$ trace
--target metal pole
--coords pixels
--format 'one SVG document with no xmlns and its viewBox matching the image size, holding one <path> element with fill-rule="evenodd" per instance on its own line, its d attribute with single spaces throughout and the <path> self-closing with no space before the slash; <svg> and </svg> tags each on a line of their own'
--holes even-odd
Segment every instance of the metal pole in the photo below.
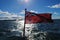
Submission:
<svg viewBox="0 0 60 40">
<path fill-rule="evenodd" d="M 26 13 L 27 9 L 25 9 L 25 15 L 24 24 L 23 33 L 23 37 L 25 37 L 25 29 L 26 17 Z"/>
</svg>

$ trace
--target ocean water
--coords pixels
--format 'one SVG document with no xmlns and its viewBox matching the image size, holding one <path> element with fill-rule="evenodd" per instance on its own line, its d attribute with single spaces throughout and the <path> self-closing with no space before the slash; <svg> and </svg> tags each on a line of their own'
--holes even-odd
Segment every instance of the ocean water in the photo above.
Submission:
<svg viewBox="0 0 60 40">
<path fill-rule="evenodd" d="M 53 21 L 55 22 L 51 23 L 39 23 L 31 25 L 30 26 L 32 27 L 26 27 L 26 31 L 25 29 L 26 33 L 26 37 L 27 36 L 29 40 L 60 40 L 60 19 L 54 19 Z M 24 25 L 23 21 L 19 21 L 11 20 L 0 20 L 0 40 L 20 40 L 20 36 L 21 38 L 23 31 L 23 26 L 24 28 L 23 24 Z"/>
</svg>

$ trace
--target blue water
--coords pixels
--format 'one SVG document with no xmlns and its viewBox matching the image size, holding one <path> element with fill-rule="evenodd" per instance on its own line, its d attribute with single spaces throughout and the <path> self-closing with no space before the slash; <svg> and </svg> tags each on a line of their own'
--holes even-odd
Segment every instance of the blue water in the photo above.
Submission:
<svg viewBox="0 0 60 40">
<path fill-rule="evenodd" d="M 43 23 L 37 24 L 37 29 L 40 31 L 47 32 L 47 35 L 41 34 L 42 35 L 45 36 L 45 39 L 41 39 L 37 38 L 39 39 L 35 38 L 34 40 L 60 40 L 60 19 L 54 19 L 53 21 L 55 22 L 51 23 Z M 19 39 L 21 35 L 22 34 L 18 31 L 12 31 L 14 32 L 10 31 L 13 29 L 17 29 L 17 27 L 18 23 L 16 21 L 8 20 L 0 20 L 0 40 L 14 40 L 18 39 L 16 40 L 20 40 Z M 41 35 L 39 33 L 38 35 L 35 36 L 38 37 Z M 32 30 L 34 32 L 38 32 L 36 30 Z M 13 39 L 8 37 L 16 37 Z M 19 36 L 18 37 L 18 35 L 19 35 Z M 16 38 L 16 39 L 15 39 L 15 38 Z"/>
</svg>

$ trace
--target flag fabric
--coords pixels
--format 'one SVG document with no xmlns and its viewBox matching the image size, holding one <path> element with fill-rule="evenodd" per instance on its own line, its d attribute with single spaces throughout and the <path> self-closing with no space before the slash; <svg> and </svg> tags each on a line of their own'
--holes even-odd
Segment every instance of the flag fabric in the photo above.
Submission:
<svg viewBox="0 0 60 40">
<path fill-rule="evenodd" d="M 45 23 L 49 22 L 53 22 L 51 18 L 51 14 L 49 13 L 45 13 L 41 14 L 43 13 L 38 14 L 30 12 L 27 11 L 25 17 L 26 24 L 36 23 L 40 23 L 45 22 Z"/>
</svg>

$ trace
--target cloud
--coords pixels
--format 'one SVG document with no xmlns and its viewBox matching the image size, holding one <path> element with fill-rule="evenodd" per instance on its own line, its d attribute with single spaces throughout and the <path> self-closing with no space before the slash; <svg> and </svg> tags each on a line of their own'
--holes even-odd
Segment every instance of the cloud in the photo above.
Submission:
<svg viewBox="0 0 60 40">
<path fill-rule="evenodd" d="M 58 15 L 58 13 L 56 12 L 53 13 L 56 15 Z"/>
<path fill-rule="evenodd" d="M 19 15 L 25 15 L 25 10 L 21 10 L 23 11 L 19 12 Z M 37 11 L 31 10 L 28 12 L 39 13 Z"/>
<path fill-rule="evenodd" d="M 54 15 L 53 14 L 52 19 L 60 19 L 60 16 Z"/>
<path fill-rule="evenodd" d="M 23 9 L 20 13 L 19 11 L 19 14 L 25 14 L 25 11 Z"/>
<path fill-rule="evenodd" d="M 17 17 L 17 15 L 15 14 L 9 13 L 8 11 L 6 12 L 0 10 L 0 15 L 4 14 L 2 15 L 5 15 L 1 17 Z"/>
<path fill-rule="evenodd" d="M 23 18 L 23 16 L 15 14 L 16 13 L 9 13 L 8 11 L 4 11 L 0 10 L 0 19 L 2 17 L 8 18 L 9 19 L 13 19 L 14 17 L 17 18 Z M 3 19 L 4 18 L 2 18 L 2 19 Z"/>
<path fill-rule="evenodd" d="M 58 12 L 54 12 L 52 16 L 52 19 L 60 19 L 60 14 Z"/>
<path fill-rule="evenodd" d="M 53 8 L 60 8 L 60 3 L 55 5 L 49 6 L 46 7 Z"/>
<path fill-rule="evenodd" d="M 30 10 L 30 11 L 30 12 L 37 13 L 39 12 L 32 10 Z"/>
<path fill-rule="evenodd" d="M 23 14 L 24 15 L 25 14 L 25 10 L 23 10 L 18 14 Z M 37 11 L 31 10 L 28 12 L 39 13 Z"/>
</svg>

